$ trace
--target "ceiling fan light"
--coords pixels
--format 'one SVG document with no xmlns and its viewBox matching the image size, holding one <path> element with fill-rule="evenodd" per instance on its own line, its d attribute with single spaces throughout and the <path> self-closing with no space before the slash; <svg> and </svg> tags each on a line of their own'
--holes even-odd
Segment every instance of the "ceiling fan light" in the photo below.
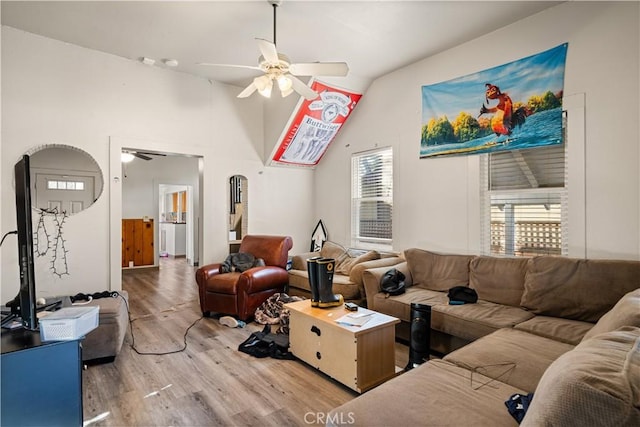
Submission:
<svg viewBox="0 0 640 427">
<path fill-rule="evenodd" d="M 269 81 L 269 82 L 265 88 L 261 90 L 259 89 L 258 91 L 263 97 L 270 98 L 272 90 L 273 85 L 271 81 Z"/>
<path fill-rule="evenodd" d="M 131 153 L 127 152 L 122 152 L 121 155 L 121 162 L 126 163 L 128 163 L 134 160 L 135 156 Z"/>
<path fill-rule="evenodd" d="M 270 98 L 273 85 L 271 78 L 267 74 L 259 77 L 254 78 L 253 82 L 257 89 L 260 94 L 266 98 Z"/>
<path fill-rule="evenodd" d="M 258 91 L 263 91 L 269 86 L 271 82 L 270 78 L 266 75 L 262 75 L 262 76 L 254 78 L 253 82 L 256 87 Z"/>
<path fill-rule="evenodd" d="M 293 85 L 292 81 L 288 76 L 284 75 L 280 75 L 277 79 L 278 84 L 279 88 L 283 94 L 286 92 L 291 90 Z M 282 95 L 285 96 L 287 95 Z"/>
<path fill-rule="evenodd" d="M 288 88 L 290 89 L 282 90 L 281 91 L 281 95 L 283 98 L 288 96 L 289 95 L 294 92 L 293 88 Z"/>
</svg>

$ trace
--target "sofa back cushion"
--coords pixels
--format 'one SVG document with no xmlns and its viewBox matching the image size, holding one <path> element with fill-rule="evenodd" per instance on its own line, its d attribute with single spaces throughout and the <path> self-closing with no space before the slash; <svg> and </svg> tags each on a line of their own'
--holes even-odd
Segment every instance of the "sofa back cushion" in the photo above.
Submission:
<svg viewBox="0 0 640 427">
<path fill-rule="evenodd" d="M 583 340 L 589 339 L 598 334 L 615 330 L 623 326 L 631 326 L 640 327 L 640 288 L 628 293 L 621 299 L 616 304 L 611 310 L 601 317 L 594 327 L 585 334 Z"/>
<path fill-rule="evenodd" d="M 484 256 L 479 256 L 472 259 L 470 263 L 469 286 L 476 290 L 479 299 L 505 305 L 515 306 L 519 306 L 524 290 L 525 275 L 528 263 L 528 258 L 504 258 Z"/>
<path fill-rule="evenodd" d="M 533 400 L 521 424 L 522 427 L 535 426 L 597 425 L 620 426 L 640 426 L 640 327 L 623 327 L 618 330 L 599 335 L 591 339 L 583 341 L 572 350 L 564 354 L 554 361 L 544 373 L 536 389 Z"/>
<path fill-rule="evenodd" d="M 439 254 L 415 248 L 405 250 L 404 254 L 413 280 L 414 285 L 420 286 L 430 290 L 441 291 L 446 291 L 455 286 L 468 286 L 469 280 L 469 263 L 474 256 L 460 255 L 453 255 Z"/>
<path fill-rule="evenodd" d="M 529 259 L 521 305 L 536 314 L 586 321 L 594 323 L 609 310 L 628 292 L 640 287 L 640 261 L 574 259 L 559 257 L 540 256 Z"/>
</svg>

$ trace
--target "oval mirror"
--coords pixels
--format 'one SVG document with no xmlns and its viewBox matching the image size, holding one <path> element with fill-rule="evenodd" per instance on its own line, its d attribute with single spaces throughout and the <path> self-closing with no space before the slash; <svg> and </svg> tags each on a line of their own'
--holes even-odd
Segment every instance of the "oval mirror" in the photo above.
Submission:
<svg viewBox="0 0 640 427">
<path fill-rule="evenodd" d="M 36 209 L 55 210 L 60 213 L 64 211 L 69 215 L 78 213 L 92 205 L 100 196 L 103 190 L 103 175 L 101 169 L 93 157 L 84 151 L 75 147 L 55 144 L 41 147 L 29 153 L 30 159 L 32 194 L 32 207 Z"/>
</svg>

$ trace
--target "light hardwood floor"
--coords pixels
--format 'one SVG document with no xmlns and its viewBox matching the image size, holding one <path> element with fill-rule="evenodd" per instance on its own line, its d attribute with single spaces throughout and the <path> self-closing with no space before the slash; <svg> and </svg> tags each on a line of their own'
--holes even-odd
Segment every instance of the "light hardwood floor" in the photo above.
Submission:
<svg viewBox="0 0 640 427">
<path fill-rule="evenodd" d="M 332 409 L 358 396 L 353 391 L 297 360 L 258 359 L 237 351 L 238 345 L 254 331 L 262 329 L 262 325 L 251 323 L 243 329 L 221 326 L 216 318 L 202 318 L 188 331 L 186 351 L 164 355 L 139 355 L 131 348 L 132 338 L 128 330 L 122 350 L 113 363 L 90 366 L 83 372 L 84 425 L 101 426 L 302 426 L 324 424 L 326 414 Z M 158 270 L 131 270 L 123 272 L 123 288 L 129 292 L 131 318 L 136 347 L 139 352 L 161 353 L 180 349 L 184 346 L 183 337 L 188 327 L 201 317 L 193 268 L 182 259 L 163 259 Z M 396 364 L 403 367 L 408 361 L 408 348 L 396 343 Z"/>
</svg>

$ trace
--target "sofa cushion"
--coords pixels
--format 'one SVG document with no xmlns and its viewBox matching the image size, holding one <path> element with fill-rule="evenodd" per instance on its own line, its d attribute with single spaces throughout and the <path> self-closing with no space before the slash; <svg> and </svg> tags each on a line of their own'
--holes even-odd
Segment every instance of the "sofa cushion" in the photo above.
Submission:
<svg viewBox="0 0 640 427">
<path fill-rule="evenodd" d="M 575 349 L 559 357 L 545 372 L 536 390 L 533 400 L 521 425 L 522 427 L 543 425 L 566 426 L 596 425 L 601 426 L 640 426 L 640 327 L 624 327 L 615 331 L 597 335 L 580 343 Z"/>
<path fill-rule="evenodd" d="M 520 305 L 537 314 L 585 321 L 594 323 L 609 310 L 628 292 L 640 287 L 640 261 L 574 259 L 559 257 L 542 256 L 530 258 L 525 281 L 525 288 Z"/>
<path fill-rule="evenodd" d="M 374 306 L 369 308 L 389 315 L 401 319 L 402 321 L 411 322 L 411 303 L 418 303 L 432 306 L 440 304 L 448 304 L 448 299 L 446 293 L 438 291 L 432 291 L 425 289 L 414 287 L 410 287 L 406 289 L 405 293 L 397 296 L 389 297 L 384 293 L 378 293 L 373 297 Z"/>
<path fill-rule="evenodd" d="M 367 261 L 376 260 L 380 258 L 380 254 L 376 251 L 368 251 L 356 257 L 351 257 L 347 251 L 347 257 L 342 257 L 340 263 L 336 265 L 335 272 L 341 274 L 347 275 L 348 276 L 351 272 L 352 268 L 359 264 Z"/>
<path fill-rule="evenodd" d="M 469 263 L 473 256 L 461 255 L 443 255 L 415 248 L 405 250 L 404 255 L 413 279 L 413 283 L 430 290 L 441 291 L 446 291 L 455 286 L 467 286 L 469 282 Z"/>
<path fill-rule="evenodd" d="M 536 316 L 531 319 L 513 326 L 514 328 L 520 330 L 573 345 L 577 345 L 582 339 L 585 334 L 593 327 L 593 323 L 545 316 Z"/>
<path fill-rule="evenodd" d="M 529 312 L 518 307 L 513 307 L 480 300 L 476 303 L 460 305 L 436 305 L 432 306 L 431 328 L 467 340 L 474 340 L 491 333 L 501 328 L 511 328 L 515 325 L 532 318 L 534 315 Z"/>
<path fill-rule="evenodd" d="M 480 375 L 471 376 L 470 371 L 440 360 L 432 360 L 396 377 L 331 411 L 327 417 L 327 426 L 338 426 L 347 423 L 351 426 L 500 426 L 517 426 L 517 422 L 510 416 L 504 404 L 505 400 L 514 393 L 524 393 L 521 390 Z"/>
<path fill-rule="evenodd" d="M 574 346 L 518 330 L 504 328 L 479 339 L 445 356 L 444 360 L 529 392 L 533 392 L 536 388 L 541 377 L 550 364 L 563 354 L 573 349 Z"/>
<path fill-rule="evenodd" d="M 585 334 L 583 339 L 588 339 L 598 334 L 615 330 L 626 325 L 631 326 L 640 327 L 640 288 L 626 294 L 611 310 L 601 317 L 594 327 Z"/>
<path fill-rule="evenodd" d="M 506 258 L 483 256 L 479 256 L 472 259 L 470 263 L 469 284 L 471 288 L 475 289 L 480 299 L 496 303 L 519 307 L 524 289 L 524 283 L 528 260 L 527 258 Z"/>
</svg>

